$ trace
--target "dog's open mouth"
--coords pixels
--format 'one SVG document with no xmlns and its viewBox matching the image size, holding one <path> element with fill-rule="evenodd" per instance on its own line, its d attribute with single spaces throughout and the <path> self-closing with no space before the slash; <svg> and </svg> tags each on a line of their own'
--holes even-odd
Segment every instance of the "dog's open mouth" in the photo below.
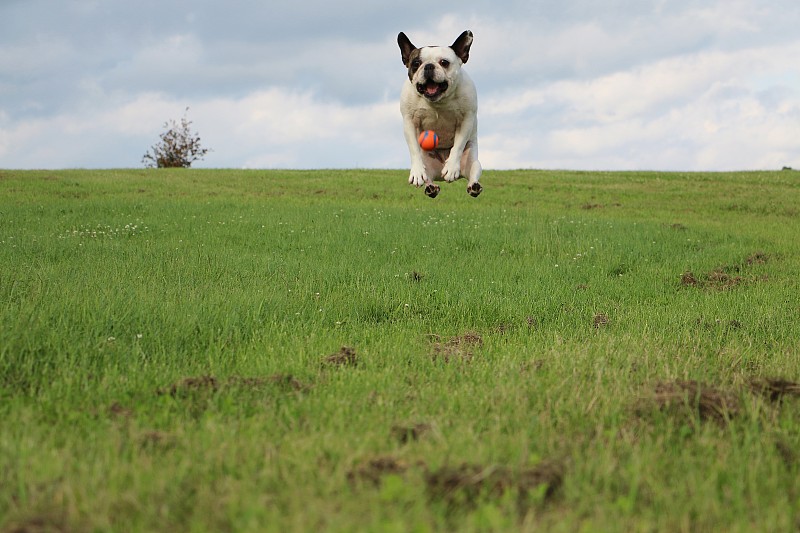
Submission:
<svg viewBox="0 0 800 533">
<path fill-rule="evenodd" d="M 447 82 L 438 83 L 432 80 L 427 80 L 426 82 L 417 85 L 417 91 L 422 95 L 429 99 L 434 99 L 442 95 L 447 90 L 448 86 Z"/>
</svg>

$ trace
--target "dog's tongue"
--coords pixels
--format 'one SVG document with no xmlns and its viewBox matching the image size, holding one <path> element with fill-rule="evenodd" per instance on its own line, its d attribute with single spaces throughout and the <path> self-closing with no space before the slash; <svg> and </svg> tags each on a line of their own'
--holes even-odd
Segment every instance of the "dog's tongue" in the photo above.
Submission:
<svg viewBox="0 0 800 533">
<path fill-rule="evenodd" d="M 428 81 L 425 87 L 425 90 L 427 94 L 432 95 L 436 94 L 438 92 L 439 88 L 439 84 L 432 81 Z"/>
</svg>

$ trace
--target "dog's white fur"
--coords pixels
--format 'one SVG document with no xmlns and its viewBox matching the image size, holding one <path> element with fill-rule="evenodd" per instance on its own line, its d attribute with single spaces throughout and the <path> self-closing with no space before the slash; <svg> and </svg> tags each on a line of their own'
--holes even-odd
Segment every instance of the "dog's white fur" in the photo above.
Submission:
<svg viewBox="0 0 800 533">
<path fill-rule="evenodd" d="M 477 94 L 474 83 L 461 66 L 469 59 L 469 50 L 473 40 L 473 33 L 465 30 L 451 46 L 430 46 L 417 49 L 403 33 L 398 34 L 398 42 L 404 63 L 408 69 L 408 77 L 402 89 L 400 104 L 404 127 L 404 133 L 411 159 L 409 183 L 417 187 L 425 186 L 426 195 L 434 197 L 439 193 L 439 186 L 434 184 L 434 180 L 454 181 L 463 176 L 468 179 L 467 192 L 473 196 L 478 196 L 482 189 L 479 181 L 482 171 L 478 156 L 477 129 Z M 439 147 L 435 150 L 424 152 L 417 141 L 423 130 L 434 130 L 439 138 Z"/>
</svg>

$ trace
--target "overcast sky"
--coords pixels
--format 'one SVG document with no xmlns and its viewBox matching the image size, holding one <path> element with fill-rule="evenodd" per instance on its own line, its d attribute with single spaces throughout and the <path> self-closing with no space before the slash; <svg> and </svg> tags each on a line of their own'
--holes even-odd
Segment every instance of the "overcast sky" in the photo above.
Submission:
<svg viewBox="0 0 800 533">
<path fill-rule="evenodd" d="M 142 167 L 141 157 L 157 140 L 167 119 L 180 119 L 185 109 L 204 146 L 213 150 L 195 167 L 236 168 L 408 168 L 408 153 L 403 139 L 398 97 L 406 75 L 395 40 L 401 30 L 417 45 L 450 44 L 466 28 L 476 35 L 467 68 L 479 89 L 479 154 L 485 169 L 532 168 L 607 170 L 730 170 L 800 168 L 800 4 L 795 0 L 515 0 L 423 2 L 228 0 L 0 0 L 0 168 L 97 168 Z"/>
</svg>

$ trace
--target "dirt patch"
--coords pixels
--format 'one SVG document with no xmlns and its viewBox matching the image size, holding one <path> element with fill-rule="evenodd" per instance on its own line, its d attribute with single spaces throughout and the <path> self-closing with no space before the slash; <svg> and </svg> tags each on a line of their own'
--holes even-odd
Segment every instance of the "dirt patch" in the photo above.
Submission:
<svg viewBox="0 0 800 533">
<path fill-rule="evenodd" d="M 681 285 L 686 286 L 694 286 L 698 285 L 699 281 L 692 272 L 687 271 L 682 274 L 681 279 Z"/>
<path fill-rule="evenodd" d="M 540 494 L 544 500 L 552 498 L 563 482 L 564 470 L 560 463 L 552 462 L 544 462 L 534 467 L 515 472 L 505 466 L 485 466 L 465 463 L 455 467 L 445 466 L 436 471 L 427 473 L 425 477 L 428 492 L 431 498 L 448 502 L 473 505 L 482 497 L 499 497 L 514 490 L 522 500 L 533 494 Z"/>
<path fill-rule="evenodd" d="M 188 393 L 201 391 L 214 392 L 219 389 L 219 382 L 214 376 L 201 376 L 199 377 L 187 377 L 165 388 L 158 389 L 157 394 L 162 395 L 168 394 L 172 396 L 177 396 Z"/>
<path fill-rule="evenodd" d="M 142 434 L 139 439 L 140 447 L 144 450 L 163 450 L 173 448 L 176 444 L 176 439 L 170 434 L 158 431 L 149 431 Z"/>
<path fill-rule="evenodd" d="M 67 533 L 80 530 L 70 527 L 66 517 L 54 512 L 52 514 L 39 516 L 34 516 L 18 522 L 12 522 L 4 532 L 11 533 Z"/>
<path fill-rule="evenodd" d="M 594 315 L 592 323 L 595 329 L 599 329 L 605 327 L 609 324 L 609 320 L 608 316 L 602 313 L 599 313 Z"/>
<path fill-rule="evenodd" d="M 524 469 L 520 472 L 518 479 L 518 485 L 520 489 L 529 492 L 545 487 L 543 494 L 545 499 L 549 499 L 554 496 L 563 483 L 565 472 L 565 467 L 561 462 L 553 461 L 544 461 L 535 467 Z"/>
<path fill-rule="evenodd" d="M 723 268 L 719 268 L 699 277 L 690 271 L 684 272 L 681 276 L 681 285 L 685 287 L 694 287 L 702 289 L 706 289 L 722 291 L 731 289 L 741 284 L 747 280 L 741 276 L 732 274 Z"/>
<path fill-rule="evenodd" d="M 190 377 L 184 378 L 169 386 L 157 390 L 157 395 L 169 395 L 175 397 L 184 396 L 196 393 L 213 393 L 223 388 L 259 389 L 270 386 L 288 392 L 303 392 L 309 390 L 311 386 L 302 382 L 290 374 L 277 374 L 267 377 L 254 377 L 232 376 L 223 381 L 211 376 Z"/>
<path fill-rule="evenodd" d="M 602 209 L 608 207 L 621 207 L 622 205 L 621 203 L 603 204 L 587 202 L 587 203 L 581 205 L 581 209 L 585 210 Z"/>
<path fill-rule="evenodd" d="M 782 439 L 777 439 L 774 444 L 776 451 L 784 463 L 788 468 L 792 468 L 798 463 L 798 453 L 794 446 Z"/>
<path fill-rule="evenodd" d="M 391 430 L 391 434 L 396 440 L 402 444 L 420 440 L 423 436 L 431 432 L 433 428 L 431 424 L 425 423 L 416 423 L 418 424 L 406 425 L 394 425 Z"/>
<path fill-rule="evenodd" d="M 741 410 L 739 399 L 737 395 L 693 380 L 681 381 L 660 382 L 655 384 L 651 393 L 644 395 L 639 402 L 638 409 L 640 413 L 654 407 L 659 410 L 686 415 L 692 417 L 698 416 L 701 420 L 710 420 L 720 423 L 725 423 L 739 414 Z"/>
<path fill-rule="evenodd" d="M 770 378 L 755 378 L 748 381 L 748 386 L 751 392 L 771 402 L 776 403 L 782 402 L 787 397 L 800 397 L 800 383 L 782 379 Z"/>
<path fill-rule="evenodd" d="M 112 418 L 119 418 L 126 419 L 132 417 L 134 413 L 132 409 L 128 408 L 117 402 L 114 402 L 109 406 L 107 411 L 109 416 Z"/>
<path fill-rule="evenodd" d="M 279 373 L 268 377 L 249 377 L 233 376 L 226 381 L 225 385 L 231 387 L 237 387 L 249 389 L 260 389 L 269 386 L 277 388 L 286 392 L 303 392 L 309 390 L 311 387 L 290 374 L 283 374 Z"/>
<path fill-rule="evenodd" d="M 358 358 L 355 349 L 343 345 L 338 352 L 328 355 L 322 360 L 323 364 L 331 366 L 354 366 L 358 364 Z"/>
<path fill-rule="evenodd" d="M 741 264 L 737 264 L 721 266 L 714 269 L 707 273 L 698 276 L 688 270 L 681 275 L 681 286 L 686 287 L 693 287 L 702 289 L 723 291 L 732 289 L 740 285 L 760 281 L 764 281 L 768 279 L 766 276 L 745 275 L 743 272 L 747 269 L 756 265 L 762 265 L 767 263 L 770 259 L 769 255 L 763 252 L 756 252 L 747 256 Z"/>
<path fill-rule="evenodd" d="M 474 505 L 483 498 L 494 498 L 501 497 L 509 493 L 516 493 L 519 504 L 537 503 L 545 502 L 554 497 L 563 483 L 565 472 L 564 463 L 553 461 L 544 461 L 535 466 L 516 470 L 500 465 L 483 465 L 464 463 L 458 466 L 444 466 L 436 470 L 430 470 L 424 461 L 408 462 L 392 456 L 379 456 L 362 462 L 347 472 L 347 479 L 352 484 L 361 483 L 375 487 L 380 486 L 383 477 L 389 475 L 404 475 L 412 469 L 421 471 L 430 500 L 444 501 L 449 505 Z"/>
<path fill-rule="evenodd" d="M 712 271 L 706 275 L 706 286 L 718 290 L 726 290 L 735 287 L 743 282 L 742 276 L 736 275 L 726 272 L 726 268 L 720 268 Z"/>
<path fill-rule="evenodd" d="M 483 338 L 477 332 L 469 332 L 443 341 L 438 335 L 432 334 L 428 336 L 434 340 L 432 348 L 434 359 L 440 358 L 447 362 L 456 361 L 467 362 L 471 361 L 474 355 L 473 350 L 483 346 Z"/>
<path fill-rule="evenodd" d="M 740 399 L 742 393 L 750 393 L 770 403 L 780 405 L 788 398 L 800 398 L 800 383 L 780 378 L 752 378 L 745 381 L 743 390 L 735 391 L 722 389 L 692 380 L 680 381 L 659 382 L 652 386 L 652 392 L 645 393 L 638 399 L 635 411 L 641 415 L 652 409 L 666 411 L 691 418 L 698 418 L 704 421 L 709 420 L 724 424 L 741 414 L 743 410 Z"/>
<path fill-rule="evenodd" d="M 409 278 L 411 281 L 416 282 L 420 282 L 426 276 L 422 273 L 418 272 L 415 270 L 410 273 Z"/>
<path fill-rule="evenodd" d="M 492 331 L 500 335 L 504 335 L 511 331 L 515 328 L 514 324 L 508 323 L 500 323 L 493 327 Z"/>
<path fill-rule="evenodd" d="M 382 456 L 367 460 L 347 472 L 347 478 L 350 483 L 363 482 L 376 486 L 380 485 L 382 477 L 386 475 L 402 475 L 409 469 L 410 465 L 404 461 L 391 456 Z"/>
<path fill-rule="evenodd" d="M 769 257 L 766 253 L 758 251 L 754 253 L 747 257 L 746 262 L 747 266 L 765 264 L 769 261 Z"/>
</svg>

